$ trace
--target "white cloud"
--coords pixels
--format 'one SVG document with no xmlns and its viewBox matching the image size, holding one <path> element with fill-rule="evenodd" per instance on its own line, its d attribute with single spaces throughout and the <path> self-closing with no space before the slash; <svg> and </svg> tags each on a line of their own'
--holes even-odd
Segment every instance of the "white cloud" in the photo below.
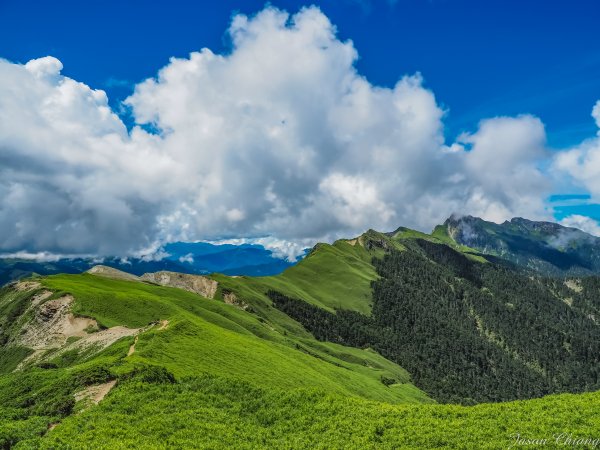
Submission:
<svg viewBox="0 0 600 450">
<path fill-rule="evenodd" d="M 215 245 L 240 245 L 244 244 L 259 245 L 272 252 L 273 257 L 286 260 L 290 262 L 296 262 L 305 252 L 309 248 L 314 245 L 314 241 L 311 239 L 297 240 L 293 241 L 283 240 L 270 236 L 265 237 L 245 238 L 238 238 L 222 239 L 210 241 L 202 241 Z"/>
<path fill-rule="evenodd" d="M 38 78 L 45 78 L 47 77 L 54 78 L 58 77 L 63 67 L 62 63 L 56 58 L 49 56 L 37 59 L 31 60 L 25 64 L 25 69 Z"/>
<path fill-rule="evenodd" d="M 597 136 L 593 138 L 586 140 L 580 144 L 566 151 L 560 152 L 556 157 L 553 166 L 554 170 L 568 175 L 574 184 L 584 187 L 591 195 L 593 200 L 597 201 L 600 200 L 600 129 L 599 130 Z M 600 101 L 598 101 L 593 108 L 592 115 L 598 126 L 600 128 Z"/>
<path fill-rule="evenodd" d="M 19 252 L 0 253 L 0 259 L 15 259 L 32 260 L 42 262 L 55 262 L 63 259 L 92 258 L 95 263 L 101 263 L 104 258 L 94 258 L 94 255 L 68 254 L 59 254 L 43 251 L 37 252 L 17 251 Z"/>
<path fill-rule="evenodd" d="M 514 216 L 524 216 L 532 219 L 545 217 L 543 196 L 552 186 L 537 165 L 547 157 L 544 149 L 546 140 L 544 127 L 540 120 L 531 116 L 525 115 L 517 117 L 500 117 L 482 121 L 476 133 L 462 136 L 460 141 L 471 146 L 471 150 L 463 155 L 465 162 L 464 172 L 470 185 L 468 199 L 465 205 L 465 210 L 476 211 L 476 215 L 498 222 Z"/>
<path fill-rule="evenodd" d="M 595 105 L 592 111 L 592 116 L 595 120 L 597 127 L 600 128 L 600 100 L 598 100 Z M 599 129 L 598 134 L 600 134 L 600 130 Z"/>
<path fill-rule="evenodd" d="M 475 132 L 461 136 L 461 142 L 444 144 L 442 110 L 419 74 L 401 77 L 393 88 L 376 87 L 356 71 L 357 52 L 352 42 L 338 40 L 335 28 L 317 7 L 305 8 L 293 16 L 269 6 L 254 17 L 234 16 L 229 32 L 234 46 L 228 55 L 218 55 L 206 48 L 183 59 L 173 58 L 155 77 L 138 84 L 126 102 L 137 124 L 129 133 L 119 117 L 110 109 L 105 93 L 61 75 L 62 64 L 52 56 L 31 61 L 24 66 L 0 60 L 0 251 L 17 251 L 136 256 L 156 254 L 165 242 L 221 239 L 225 236 L 271 236 L 270 247 L 291 259 L 316 241 L 355 235 L 367 228 L 390 230 L 402 225 L 428 230 L 455 211 L 500 221 L 515 215 L 546 217 L 542 200 L 550 186 L 538 167 L 545 158 L 543 124 L 531 116 L 485 119 Z M 143 124 L 150 124 L 160 131 L 157 136 L 144 131 Z"/>
<path fill-rule="evenodd" d="M 179 260 L 182 263 L 186 263 L 193 264 L 194 262 L 194 258 L 192 253 L 189 253 L 185 255 L 180 257 Z"/>
<path fill-rule="evenodd" d="M 560 221 L 560 224 L 565 226 L 579 229 L 585 232 L 595 236 L 600 236 L 600 226 L 597 221 L 589 217 L 580 215 L 571 215 L 564 218 Z"/>
</svg>

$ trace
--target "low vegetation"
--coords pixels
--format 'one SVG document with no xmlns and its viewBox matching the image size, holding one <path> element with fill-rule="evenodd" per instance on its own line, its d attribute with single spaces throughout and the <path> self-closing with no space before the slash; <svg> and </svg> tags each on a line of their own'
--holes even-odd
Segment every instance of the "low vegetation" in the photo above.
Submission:
<svg viewBox="0 0 600 450">
<path fill-rule="evenodd" d="M 28 437 L 16 448 L 85 448 L 91 442 L 97 448 L 387 448 L 487 448 L 491 449 L 508 448 L 520 439 L 547 439 L 549 444 L 543 448 L 563 448 L 554 437 L 561 433 L 580 438 L 595 439 L 600 425 L 597 410 L 600 405 L 600 394 L 562 395 L 536 400 L 465 407 L 453 405 L 392 405 L 341 396 L 323 391 L 302 389 L 286 390 L 260 387 L 233 379 L 206 375 L 175 382 L 158 374 L 143 374 L 121 383 L 98 406 L 69 417 L 43 437 Z M 43 432 L 42 423 L 23 423 L 23 432 L 32 431 Z"/>
<path fill-rule="evenodd" d="M 523 441 L 546 439 L 548 448 L 565 446 L 554 441 L 556 434 L 567 433 L 573 438 L 598 439 L 600 393 L 563 394 L 506 403 L 487 403 L 544 396 L 551 393 L 599 390 L 598 287 L 597 279 L 561 281 L 522 275 L 468 248 L 449 241 L 448 235 L 429 236 L 407 230 L 387 235 L 371 231 L 356 239 L 317 246 L 304 261 L 275 277 L 213 277 L 219 284 L 214 300 L 176 288 L 90 275 L 57 275 L 36 279 L 29 289 L 2 288 L 0 297 L 0 448 L 434 448 L 506 448 Z M 62 347 L 36 350 L 23 345 L 22 332 L 40 317 L 43 304 L 71 295 L 70 312 L 95 324 L 76 335 L 65 337 Z M 83 344 L 102 334 L 118 334 L 109 346 Z"/>
</svg>

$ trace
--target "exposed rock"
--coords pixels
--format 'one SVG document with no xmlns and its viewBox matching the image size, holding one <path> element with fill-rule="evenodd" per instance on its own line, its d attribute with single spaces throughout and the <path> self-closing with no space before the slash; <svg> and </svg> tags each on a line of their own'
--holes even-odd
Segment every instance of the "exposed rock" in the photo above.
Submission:
<svg viewBox="0 0 600 450">
<path fill-rule="evenodd" d="M 76 348 L 85 349 L 94 346 L 100 349 L 106 348 L 118 340 L 122 338 L 136 335 L 143 330 L 134 328 L 129 328 L 122 326 L 116 326 L 100 331 L 85 335 L 82 339 L 74 342 L 65 348 L 64 351 Z"/>
<path fill-rule="evenodd" d="M 14 284 L 14 289 L 18 291 L 32 291 L 41 287 L 40 283 L 36 281 L 19 281 Z"/>
<path fill-rule="evenodd" d="M 82 337 L 87 335 L 86 329 L 97 328 L 98 326 L 95 320 L 83 317 L 75 317 L 70 311 L 70 307 L 73 300 L 73 296 L 67 295 L 60 298 L 47 301 L 39 306 L 35 312 L 33 319 L 24 327 L 25 332 L 18 338 L 19 344 L 37 350 L 63 347 L 69 337 L 75 336 Z M 36 305 L 42 301 L 39 298 Z"/>
<path fill-rule="evenodd" d="M 42 290 L 44 291 L 35 294 L 31 299 L 31 306 L 34 307 L 38 305 L 45 300 L 52 296 L 52 292 L 47 290 Z"/>
<path fill-rule="evenodd" d="M 68 295 L 41 303 L 53 294 L 49 291 L 42 291 L 32 298 L 33 317 L 23 326 L 22 331 L 15 340 L 14 344 L 34 349 L 33 353 L 20 363 L 16 370 L 20 370 L 31 363 L 56 357 L 67 351 L 73 350 L 84 351 L 93 347 L 96 351 L 102 350 L 123 337 L 137 335 L 141 330 L 118 326 L 99 331 L 98 323 L 94 319 L 74 316 L 71 312 L 71 305 L 74 300 L 72 296 Z M 68 338 L 79 338 L 74 341 Z"/>
<path fill-rule="evenodd" d="M 386 240 L 382 239 L 369 238 L 365 243 L 364 246 L 367 250 L 382 249 L 387 251 L 390 247 L 389 243 Z"/>
<path fill-rule="evenodd" d="M 353 246 L 356 246 L 357 244 L 364 247 L 364 237 L 361 235 L 356 238 L 352 239 L 346 240 L 347 243 Z"/>
<path fill-rule="evenodd" d="M 96 265 L 88 270 L 87 273 L 108 278 L 125 280 L 134 281 L 139 281 L 139 277 L 135 275 L 126 272 L 110 267 L 102 265 Z"/>
<path fill-rule="evenodd" d="M 224 289 L 223 294 L 223 299 L 226 304 L 230 304 L 231 305 L 236 306 L 243 310 L 247 310 L 251 306 L 250 305 L 238 298 L 235 293 L 234 293 L 230 291 L 225 291 Z"/>
<path fill-rule="evenodd" d="M 75 399 L 78 403 L 82 401 L 86 402 L 88 407 L 99 403 L 110 391 L 116 384 L 118 380 L 113 380 L 106 383 L 101 384 L 88 387 L 74 394 Z M 85 406 L 80 412 L 86 409 Z"/>
<path fill-rule="evenodd" d="M 161 272 L 149 273 L 144 274 L 140 279 L 144 281 L 148 281 L 154 283 L 164 286 L 168 286 L 183 289 L 203 296 L 212 299 L 216 292 L 218 284 L 217 282 L 206 277 L 198 275 L 194 275 L 165 271 L 159 271 Z"/>
<path fill-rule="evenodd" d="M 570 289 L 578 293 L 582 292 L 583 288 L 580 280 L 570 279 L 564 282 L 565 285 Z"/>
</svg>

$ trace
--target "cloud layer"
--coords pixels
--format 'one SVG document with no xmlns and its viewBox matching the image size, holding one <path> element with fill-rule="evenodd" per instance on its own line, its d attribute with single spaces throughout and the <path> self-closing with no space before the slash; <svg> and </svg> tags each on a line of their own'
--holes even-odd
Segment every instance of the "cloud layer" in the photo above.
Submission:
<svg viewBox="0 0 600 450">
<path fill-rule="evenodd" d="M 556 157 L 555 168 L 559 171 L 568 174 L 575 183 L 584 188 L 590 193 L 593 201 L 598 202 L 600 199 L 600 100 L 595 105 L 592 111 L 592 115 L 599 129 L 596 137 L 588 139 L 579 145 L 566 151 L 562 152 Z"/>
<path fill-rule="evenodd" d="M 48 56 L 21 65 L 0 61 L 0 253 L 20 251 L 104 255 L 140 255 L 153 253 L 168 241 L 272 236 L 273 242 L 295 242 L 283 252 L 319 241 L 357 234 L 369 227 L 388 231 L 399 225 L 428 229 L 456 211 L 498 221 L 520 214 L 532 218 L 548 218 L 543 199 L 551 192 L 551 183 L 540 168 L 549 161 L 543 124 L 530 115 L 484 119 L 477 130 L 448 145 L 443 138 L 444 113 L 419 74 L 403 76 L 392 89 L 373 85 L 354 69 L 358 54 L 351 41 L 341 42 L 336 36 L 336 29 L 317 7 L 305 8 L 293 16 L 269 6 L 254 17 L 235 16 L 228 31 L 232 44 L 231 52 L 222 56 L 204 48 L 185 59 L 172 59 L 156 76 L 136 85 L 133 93 L 125 102 L 137 124 L 129 131 L 108 105 L 106 94 L 62 75 L 62 62 Z M 600 136 L 560 156 L 554 168 L 578 179 L 589 191 L 600 194 Z M 594 109 L 594 119 L 600 123 L 600 101 Z"/>
</svg>

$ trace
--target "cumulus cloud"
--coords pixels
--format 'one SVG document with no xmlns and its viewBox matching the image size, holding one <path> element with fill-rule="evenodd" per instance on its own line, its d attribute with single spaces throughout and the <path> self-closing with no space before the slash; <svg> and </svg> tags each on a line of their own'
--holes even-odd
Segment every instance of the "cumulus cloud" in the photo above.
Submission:
<svg viewBox="0 0 600 450">
<path fill-rule="evenodd" d="M 272 236 L 248 238 L 237 238 L 223 239 L 211 241 L 203 241 L 215 245 L 242 245 L 244 244 L 259 245 L 270 251 L 273 257 L 286 260 L 290 262 L 296 262 L 315 242 L 311 239 L 303 239 L 291 241 L 279 239 Z"/>
<path fill-rule="evenodd" d="M 569 227 L 576 228 L 585 232 L 592 235 L 600 237 L 600 226 L 597 221 L 589 217 L 580 215 L 569 215 L 561 220 L 559 224 Z"/>
<path fill-rule="evenodd" d="M 586 140 L 579 145 L 565 151 L 559 153 L 555 159 L 553 167 L 557 172 L 567 174 L 574 183 L 585 188 L 590 194 L 593 200 L 597 201 L 600 200 L 600 100 L 595 105 L 592 111 L 592 116 L 599 128 L 598 132 L 596 137 Z"/>
<path fill-rule="evenodd" d="M 233 46 L 229 54 L 219 55 L 206 48 L 181 59 L 174 58 L 153 78 L 140 82 L 125 102 L 137 124 L 129 131 L 108 105 L 106 94 L 62 75 L 62 63 L 49 56 L 20 65 L 0 60 L 0 251 L 15 251 L 136 256 L 157 255 L 165 242 L 272 236 L 271 246 L 289 259 L 315 241 L 355 235 L 367 228 L 389 230 L 401 225 L 427 230 L 455 211 L 500 221 L 515 215 L 546 218 L 542 199 L 550 188 L 538 166 L 546 156 L 544 126 L 534 116 L 484 119 L 477 130 L 448 145 L 443 138 L 443 111 L 419 74 L 403 76 L 391 89 L 373 85 L 356 71 L 357 51 L 351 41 L 338 40 L 335 27 L 317 7 L 305 8 L 293 16 L 269 6 L 254 16 L 235 15 L 228 31 Z"/>
<path fill-rule="evenodd" d="M 159 139 L 135 128 L 129 135 L 120 119 L 110 110 L 105 93 L 60 75 L 62 64 L 54 58 L 48 57 L 31 61 L 23 66 L 0 60 L 0 199 L 0 251 L 20 251 L 77 254 L 129 252 L 154 240 L 156 215 L 164 209 L 162 188 L 154 183 L 169 182 L 165 172 L 176 169 L 172 158 L 165 156 L 156 144 Z"/>
<path fill-rule="evenodd" d="M 464 135 L 459 138 L 460 143 L 471 145 L 471 150 L 464 155 L 466 173 L 469 177 L 470 187 L 469 197 L 464 208 L 480 209 L 478 214 L 490 220 L 499 222 L 515 215 L 524 216 L 531 218 L 543 217 L 544 206 L 543 195 L 552 187 L 537 165 L 547 157 L 545 150 L 545 133 L 544 126 L 538 118 L 526 115 L 517 117 L 500 117 L 481 121 L 477 133 Z"/>
<path fill-rule="evenodd" d="M 597 127 L 600 129 L 600 100 L 598 101 L 597 101 L 592 111 L 592 116 L 595 120 Z M 600 134 L 600 130 L 598 132 L 598 134 Z"/>
</svg>

